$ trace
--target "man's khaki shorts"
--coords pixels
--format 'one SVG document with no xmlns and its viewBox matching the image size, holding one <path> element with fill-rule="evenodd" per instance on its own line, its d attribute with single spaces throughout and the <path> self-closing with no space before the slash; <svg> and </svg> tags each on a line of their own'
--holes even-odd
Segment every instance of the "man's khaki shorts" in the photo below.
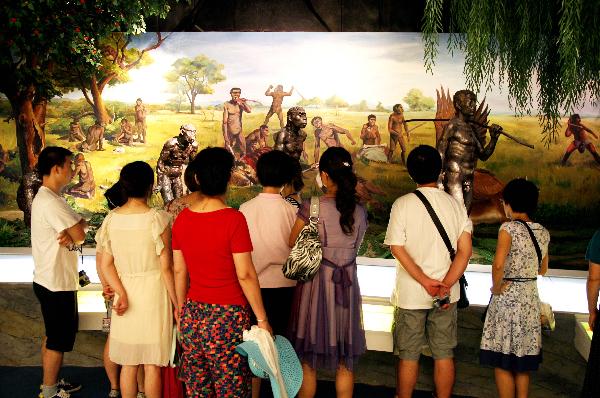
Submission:
<svg viewBox="0 0 600 398">
<path fill-rule="evenodd" d="M 394 323 L 392 328 L 394 352 L 401 359 L 418 361 L 423 348 L 429 344 L 434 360 L 453 358 L 453 350 L 457 344 L 457 306 L 454 302 L 448 309 L 433 308 L 429 309 L 404 309 L 394 306 Z"/>
</svg>

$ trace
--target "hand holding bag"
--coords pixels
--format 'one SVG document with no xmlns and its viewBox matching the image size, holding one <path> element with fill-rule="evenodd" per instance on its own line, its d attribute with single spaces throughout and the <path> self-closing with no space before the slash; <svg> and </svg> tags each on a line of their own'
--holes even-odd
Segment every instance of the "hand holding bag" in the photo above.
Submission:
<svg viewBox="0 0 600 398">
<path fill-rule="evenodd" d="M 319 210 L 319 197 L 311 197 L 310 208 L 309 222 L 302 228 L 290 253 L 283 267 L 283 273 L 286 278 L 304 282 L 312 279 L 318 271 L 322 258 L 322 249 L 318 230 Z"/>
</svg>

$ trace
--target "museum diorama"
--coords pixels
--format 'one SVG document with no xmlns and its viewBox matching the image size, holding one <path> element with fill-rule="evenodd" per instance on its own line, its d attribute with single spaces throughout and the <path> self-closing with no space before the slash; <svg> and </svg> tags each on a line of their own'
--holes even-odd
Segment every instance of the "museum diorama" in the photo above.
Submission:
<svg viewBox="0 0 600 398">
<path fill-rule="evenodd" d="M 198 189 L 198 173 L 191 168 L 197 153 L 209 147 L 223 148 L 234 159 L 224 203 L 235 210 L 264 191 L 257 170 L 261 156 L 280 150 L 299 164 L 295 178 L 279 193 L 297 206 L 327 192 L 329 177 L 324 181 L 322 157 L 329 148 L 343 148 L 351 154 L 356 201 L 366 209 L 368 225 L 355 259 L 362 298 L 362 314 L 369 359 L 357 372 L 357 383 L 388 386 L 381 394 L 367 389 L 364 396 L 395 396 L 395 371 L 390 352 L 394 351 L 392 325 L 398 322 L 390 301 L 400 260 L 384 242 L 394 201 L 418 188 L 407 167 L 410 152 L 423 144 L 435 148 L 441 159 L 441 172 L 435 186 L 463 204 L 472 225 L 472 253 L 459 287 L 468 298 L 458 313 L 459 349 L 455 393 L 471 396 L 496 396 L 496 389 L 469 381 L 486 376 L 492 386 L 493 370 L 479 370 L 476 357 L 486 308 L 495 294 L 492 273 L 503 229 L 517 211 L 507 211 L 506 184 L 519 177 L 538 186 L 539 198 L 533 219 L 549 232 L 546 256 L 537 255 L 550 271 L 536 279 L 545 320 L 543 377 L 532 376 L 531 397 L 579 396 L 587 360 L 599 354 L 590 349 L 594 316 L 587 302 L 586 279 L 596 265 L 588 243 L 600 225 L 600 59 L 600 35 L 596 33 L 600 6 L 599 1 L 563 2 L 562 8 L 547 2 L 486 2 L 426 1 L 424 5 L 403 7 L 391 1 L 252 1 L 242 6 L 233 1 L 193 1 L 187 4 L 146 1 L 44 1 L 0 6 L 5 16 L 0 34 L 0 222 L 0 278 L 2 311 L 7 317 L 0 329 L 0 368 L 9 372 L 20 366 L 39 366 L 39 341 L 45 331 L 31 287 L 34 260 L 32 256 L 32 204 L 44 180 L 37 161 L 45 147 L 63 147 L 72 152 L 72 177 L 59 194 L 89 225 L 83 243 L 68 246 L 77 254 L 81 288 L 76 295 L 79 306 L 79 330 L 86 330 L 86 343 L 75 343 L 75 359 L 65 356 L 67 364 L 100 367 L 108 312 L 96 266 L 96 235 L 110 210 L 123 204 L 110 202 L 125 165 L 139 160 L 150 164 L 155 175 L 147 203 L 151 209 L 171 209 Z M 437 384 L 419 378 L 418 389 L 435 390 Z M 413 26 L 399 18 L 404 11 L 423 25 Z M 423 366 L 432 374 L 432 363 Z"/>
</svg>

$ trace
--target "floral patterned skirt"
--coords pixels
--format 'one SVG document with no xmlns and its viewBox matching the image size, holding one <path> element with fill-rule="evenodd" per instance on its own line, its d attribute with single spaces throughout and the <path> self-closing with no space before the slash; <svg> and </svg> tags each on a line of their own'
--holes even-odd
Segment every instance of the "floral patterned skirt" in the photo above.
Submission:
<svg viewBox="0 0 600 398">
<path fill-rule="evenodd" d="M 481 365 L 487 365 L 515 372 L 524 372 L 537 370 L 542 360 L 542 346 L 539 299 L 536 281 L 527 282 L 512 282 L 504 293 L 500 295 L 494 295 L 490 303 L 484 325 L 480 349 L 480 361 Z"/>
</svg>

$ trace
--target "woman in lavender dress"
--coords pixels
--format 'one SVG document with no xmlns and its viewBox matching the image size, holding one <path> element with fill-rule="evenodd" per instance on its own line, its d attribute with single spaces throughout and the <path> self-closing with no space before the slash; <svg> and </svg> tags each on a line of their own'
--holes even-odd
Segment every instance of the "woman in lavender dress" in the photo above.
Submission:
<svg viewBox="0 0 600 398">
<path fill-rule="evenodd" d="M 318 227 L 323 253 L 323 260 L 316 276 L 310 281 L 298 284 L 295 291 L 290 328 L 291 340 L 303 365 L 304 378 L 298 397 L 314 397 L 316 390 L 316 369 L 320 367 L 336 370 L 336 397 L 352 397 L 354 380 L 353 370 L 359 356 L 365 352 L 366 345 L 361 313 L 361 297 L 357 277 L 356 256 L 367 226 L 367 216 L 365 208 L 357 203 L 355 190 L 356 176 L 352 170 L 352 158 L 344 148 L 332 147 L 324 152 L 319 163 L 319 172 L 327 193 L 319 199 L 320 206 Z M 306 200 L 300 209 L 290 237 L 290 245 L 293 245 L 300 231 L 308 221 L 310 201 Z"/>
</svg>

